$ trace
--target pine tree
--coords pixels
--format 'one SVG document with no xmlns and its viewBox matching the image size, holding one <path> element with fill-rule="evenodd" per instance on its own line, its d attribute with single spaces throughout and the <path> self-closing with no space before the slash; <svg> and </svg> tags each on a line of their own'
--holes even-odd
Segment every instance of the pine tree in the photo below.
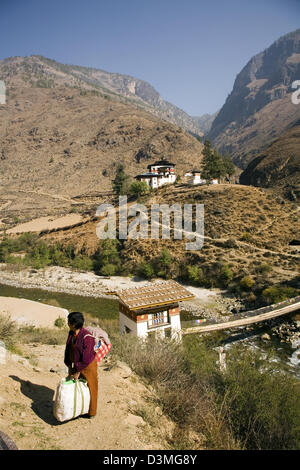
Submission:
<svg viewBox="0 0 300 470">
<path fill-rule="evenodd" d="M 119 164 L 117 168 L 115 179 L 112 182 L 113 189 L 114 191 L 117 195 L 121 195 L 125 194 L 127 189 L 128 189 L 129 176 L 125 173 L 123 164 Z"/>
<path fill-rule="evenodd" d="M 211 143 L 208 139 L 206 139 L 204 145 L 201 177 L 206 180 L 209 181 L 214 178 L 220 178 L 225 175 L 225 169 L 222 157 L 217 150 L 212 148 Z"/>
<path fill-rule="evenodd" d="M 201 177 L 206 180 L 209 181 L 212 177 L 211 178 L 211 174 L 213 167 L 213 150 L 211 144 L 211 143 L 207 138 L 204 143 L 204 148 L 202 154 L 203 152 L 202 168 Z"/>
<path fill-rule="evenodd" d="M 223 160 L 223 162 L 225 170 L 225 174 L 230 178 L 235 172 L 235 166 L 229 153 L 228 152 L 224 155 Z"/>
</svg>

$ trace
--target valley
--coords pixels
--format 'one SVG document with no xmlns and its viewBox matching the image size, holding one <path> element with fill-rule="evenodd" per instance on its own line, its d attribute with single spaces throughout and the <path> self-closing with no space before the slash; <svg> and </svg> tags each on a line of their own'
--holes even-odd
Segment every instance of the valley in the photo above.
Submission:
<svg viewBox="0 0 300 470">
<path fill-rule="evenodd" d="M 247 311 L 253 312 L 300 297 L 299 197 L 300 193 L 300 107 L 291 102 L 292 82 L 300 76 L 300 29 L 280 38 L 265 50 L 252 57 L 237 76 L 224 105 L 215 113 L 192 116 L 162 98 L 152 85 L 135 77 L 91 67 L 66 64 L 38 55 L 8 57 L 0 61 L 0 78 L 6 85 L 6 102 L 0 105 L 0 343 L 7 349 L 7 363 L 0 373 L 4 386 L 0 394 L 0 427 L 12 435 L 22 449 L 206 449 L 231 449 L 291 448 L 300 443 L 295 430 L 287 421 L 298 412 L 299 362 L 299 310 L 289 311 L 285 317 L 272 318 L 269 313 L 261 324 L 235 323 Z M 77 419 L 66 424 L 67 434 L 52 418 L 51 404 L 56 381 L 66 372 L 61 364 L 67 326 L 53 320 L 59 310 L 82 311 L 90 323 L 105 328 L 113 341 L 112 353 L 99 370 L 104 392 L 101 396 L 101 410 L 107 423 L 99 420 L 91 425 Z M 142 342 L 137 335 L 119 335 L 118 290 L 152 285 L 174 279 L 194 295 L 194 299 L 182 301 L 180 318 L 183 335 L 178 343 L 159 336 L 159 326 Z M 115 208 L 116 237 L 100 239 L 98 229 L 106 214 L 98 215 L 97 209 L 103 203 Z M 192 207 L 190 227 L 175 238 L 175 208 Z M 20 320 L 33 315 L 39 307 L 44 312 L 52 306 L 58 309 L 30 326 L 21 326 Z M 126 236 L 121 238 L 119 196 L 128 197 L 126 212 Z M 187 243 L 202 221 L 201 246 L 187 249 Z M 169 219 L 156 219 L 151 208 L 169 209 Z M 196 205 L 202 205 L 204 220 L 197 219 Z M 227 328 L 210 327 L 205 326 L 229 321 Z M 81 436 L 80 444 L 67 436 L 74 432 Z M 31 312 L 29 300 L 36 303 Z M 108 436 L 102 440 L 99 429 Z"/>
</svg>

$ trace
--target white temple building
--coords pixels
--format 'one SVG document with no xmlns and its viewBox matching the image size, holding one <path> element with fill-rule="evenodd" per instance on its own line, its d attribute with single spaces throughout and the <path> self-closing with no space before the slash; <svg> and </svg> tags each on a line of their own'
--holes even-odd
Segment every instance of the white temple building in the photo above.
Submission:
<svg viewBox="0 0 300 470">
<path fill-rule="evenodd" d="M 173 184 L 176 179 L 175 168 L 175 164 L 163 159 L 156 162 L 147 166 L 148 172 L 142 173 L 134 177 L 139 181 L 144 181 L 149 187 L 155 188 L 159 187 L 165 184 Z"/>
</svg>

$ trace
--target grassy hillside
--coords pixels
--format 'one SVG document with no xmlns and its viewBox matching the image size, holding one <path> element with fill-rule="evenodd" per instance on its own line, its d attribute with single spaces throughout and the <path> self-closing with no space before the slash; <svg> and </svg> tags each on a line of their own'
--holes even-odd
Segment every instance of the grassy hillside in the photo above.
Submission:
<svg viewBox="0 0 300 470">
<path fill-rule="evenodd" d="M 150 220 L 150 208 L 152 204 L 193 204 L 204 204 L 204 245 L 200 250 L 186 251 L 186 239 L 174 240 L 171 232 L 171 240 L 153 239 L 146 239 L 100 242 L 96 234 L 96 229 L 99 219 L 95 218 L 75 227 L 42 233 L 37 239 L 49 246 L 58 246 L 65 254 L 60 262 L 55 249 L 46 255 L 53 258 L 55 263 L 88 269 L 95 269 L 107 274 L 111 273 L 138 274 L 150 278 L 155 276 L 182 279 L 205 287 L 216 286 L 229 288 L 249 301 L 255 304 L 257 297 L 260 301 L 264 289 L 272 285 L 285 285 L 294 288 L 298 286 L 298 277 L 299 253 L 296 246 L 290 243 L 297 238 L 299 231 L 299 213 L 296 205 L 263 190 L 249 186 L 227 185 L 192 187 L 184 185 L 177 185 L 159 189 L 141 199 L 147 208 Z M 38 256 L 46 256 L 42 248 Z M 31 255 L 34 260 L 35 252 L 31 248 Z"/>
</svg>

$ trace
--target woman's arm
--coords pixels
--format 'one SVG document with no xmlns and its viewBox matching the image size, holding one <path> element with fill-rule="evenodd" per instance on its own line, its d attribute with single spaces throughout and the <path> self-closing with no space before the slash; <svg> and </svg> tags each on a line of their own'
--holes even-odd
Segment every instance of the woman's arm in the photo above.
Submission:
<svg viewBox="0 0 300 470">
<path fill-rule="evenodd" d="M 94 348 L 95 344 L 95 340 L 94 338 L 90 336 L 86 336 L 83 340 L 82 356 L 82 360 L 78 362 L 75 363 L 75 365 L 77 372 L 79 372 L 86 368 L 94 359 L 95 357 L 95 353 Z"/>
</svg>

